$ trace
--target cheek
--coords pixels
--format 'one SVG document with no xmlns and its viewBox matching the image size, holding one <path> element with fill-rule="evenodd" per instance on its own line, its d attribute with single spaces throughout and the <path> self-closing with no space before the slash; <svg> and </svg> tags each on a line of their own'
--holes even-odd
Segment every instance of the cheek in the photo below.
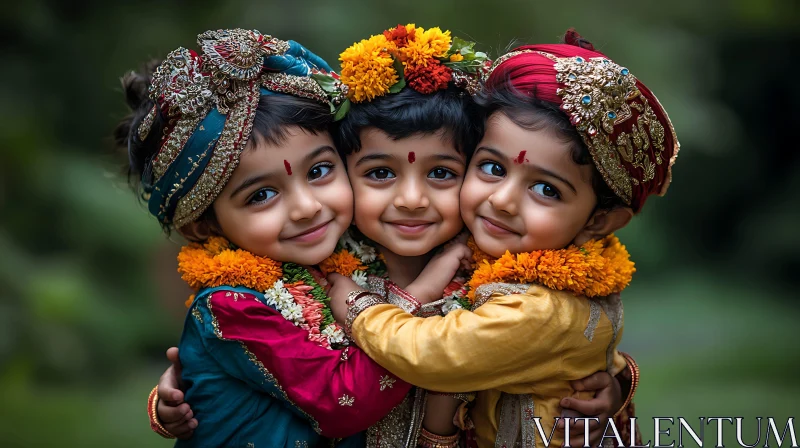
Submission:
<svg viewBox="0 0 800 448">
<path fill-rule="evenodd" d="M 434 190 L 429 193 L 436 200 L 436 207 L 442 218 L 447 223 L 456 222 L 459 224 L 461 223 L 460 210 L 460 195 L 461 185 L 444 190 Z"/>
<path fill-rule="evenodd" d="M 360 217 L 375 220 L 381 215 L 386 207 L 387 197 L 391 197 L 391 189 L 386 188 L 382 189 L 372 188 L 363 184 L 355 184 L 353 188 L 354 211 L 356 218 Z"/>
<path fill-rule="evenodd" d="M 279 245 L 278 237 L 284 223 L 284 218 L 287 212 L 280 207 L 274 207 L 268 210 L 255 210 L 241 209 L 220 215 L 218 221 L 225 235 L 231 242 L 244 249 L 259 255 L 282 260 L 282 254 L 278 253 Z"/>
<path fill-rule="evenodd" d="M 319 201 L 332 209 L 338 215 L 342 215 L 347 216 L 349 220 L 353 213 L 353 191 L 349 183 L 346 179 L 337 179 L 336 181 L 322 188 L 319 194 Z"/>
<path fill-rule="evenodd" d="M 524 222 L 527 233 L 525 239 L 531 247 L 526 247 L 524 251 L 540 250 L 547 249 L 560 249 L 566 247 L 576 234 L 575 224 L 570 217 L 565 215 L 563 208 L 548 207 L 536 204 L 527 206 L 528 211 L 524 215 Z"/>
<path fill-rule="evenodd" d="M 465 180 L 461 189 L 460 196 L 460 206 L 461 214 L 465 217 L 473 217 L 479 205 L 488 198 L 490 189 L 482 182 L 474 176 L 468 176 Z"/>
</svg>

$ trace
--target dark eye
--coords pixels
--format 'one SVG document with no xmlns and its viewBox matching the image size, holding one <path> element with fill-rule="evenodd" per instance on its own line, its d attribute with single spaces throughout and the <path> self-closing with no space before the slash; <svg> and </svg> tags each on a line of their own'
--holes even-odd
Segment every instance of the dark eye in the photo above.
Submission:
<svg viewBox="0 0 800 448">
<path fill-rule="evenodd" d="M 505 176 L 506 172 L 504 168 L 500 165 L 495 162 L 485 162 L 479 165 L 479 169 L 486 174 L 499 177 Z"/>
<path fill-rule="evenodd" d="M 276 196 L 279 193 L 273 189 L 263 188 L 257 191 L 253 194 L 248 202 L 250 204 L 255 204 L 262 203 L 268 201 Z"/>
<path fill-rule="evenodd" d="M 540 182 L 533 185 L 531 188 L 535 193 L 541 196 L 549 198 L 553 198 L 557 199 L 560 198 L 560 194 L 556 188 L 549 184 Z"/>
<path fill-rule="evenodd" d="M 385 180 L 390 179 L 396 177 L 394 173 L 390 170 L 386 168 L 377 168 L 367 173 L 367 177 L 374 180 Z"/>
<path fill-rule="evenodd" d="M 451 179 L 455 177 L 455 173 L 448 169 L 440 167 L 436 167 L 428 174 L 428 178 L 433 178 L 439 180 L 447 180 Z"/>
<path fill-rule="evenodd" d="M 333 165 L 327 164 L 318 164 L 310 169 L 307 176 L 308 180 L 313 180 L 321 178 L 327 175 L 333 169 Z"/>
</svg>

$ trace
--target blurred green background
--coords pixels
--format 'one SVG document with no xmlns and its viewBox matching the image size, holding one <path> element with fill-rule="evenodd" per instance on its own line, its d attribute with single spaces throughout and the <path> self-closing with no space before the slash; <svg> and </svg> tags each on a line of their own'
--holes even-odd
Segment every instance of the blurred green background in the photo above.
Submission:
<svg viewBox="0 0 800 448">
<path fill-rule="evenodd" d="M 799 398 L 797 270 L 800 266 L 800 153 L 795 132 L 800 124 L 797 50 L 800 46 L 800 3 L 795 0 L 625 0 L 560 2 L 518 1 L 246 1 L 70 2 L 31 0 L 5 5 L 2 17 L 3 81 L 0 85 L 4 106 L 0 111 L 0 286 L 0 447 L 70 446 L 159 447 L 171 445 L 149 431 L 145 410 L 145 398 L 167 364 L 163 350 L 178 343 L 187 293 L 174 270 L 178 242 L 168 240 L 125 184 L 125 156 L 112 151 L 110 134 L 125 110 L 118 77 L 150 58 L 163 56 L 177 46 L 195 47 L 195 35 L 209 28 L 244 27 L 302 42 L 335 65 L 338 53 L 355 41 L 399 23 L 414 22 L 423 27 L 440 26 L 480 42 L 478 46 L 496 56 L 511 43 L 554 42 L 570 25 L 647 83 L 670 112 L 683 146 L 669 196 L 651 201 L 644 214 L 621 233 L 639 267 L 633 285 L 626 293 L 626 329 L 622 348 L 634 354 L 643 372 L 637 407 L 640 417 L 663 416 L 725 416 L 788 418 L 797 415 Z M 756 441 L 752 418 L 744 441 Z M 645 440 L 653 436 L 650 420 L 643 427 Z M 707 445 L 715 442 L 713 427 L 708 429 Z M 732 445 L 736 435 L 728 427 L 726 441 Z"/>
</svg>

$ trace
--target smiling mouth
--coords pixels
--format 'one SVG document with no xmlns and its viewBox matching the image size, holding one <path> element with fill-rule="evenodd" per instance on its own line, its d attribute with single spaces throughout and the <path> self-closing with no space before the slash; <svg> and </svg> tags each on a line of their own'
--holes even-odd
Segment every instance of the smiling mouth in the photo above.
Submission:
<svg viewBox="0 0 800 448">
<path fill-rule="evenodd" d="M 387 224 L 391 225 L 401 233 L 411 235 L 422 233 L 435 223 L 427 221 L 411 220 L 398 220 L 400 221 L 387 222 Z"/>
<path fill-rule="evenodd" d="M 486 230 L 493 234 L 497 235 L 501 235 L 517 234 L 517 232 L 500 222 L 496 220 L 482 216 L 480 216 Z"/>
<path fill-rule="evenodd" d="M 329 225 L 332 221 L 332 220 L 313 227 L 301 233 L 285 239 L 292 241 L 297 242 L 312 242 L 317 240 L 325 234 Z"/>
</svg>

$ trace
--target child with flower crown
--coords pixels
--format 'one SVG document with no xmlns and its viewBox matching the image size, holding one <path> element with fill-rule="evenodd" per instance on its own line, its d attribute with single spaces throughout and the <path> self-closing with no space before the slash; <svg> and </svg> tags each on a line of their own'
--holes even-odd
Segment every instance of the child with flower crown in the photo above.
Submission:
<svg viewBox="0 0 800 448">
<path fill-rule="evenodd" d="M 472 311 L 454 310 L 445 316 L 420 319 L 380 297 L 362 291 L 349 280 L 337 275 L 329 276 L 335 316 L 349 328 L 356 343 L 381 364 L 404 380 L 425 388 L 449 392 L 480 391 L 470 413 L 475 426 L 476 446 L 542 446 L 564 443 L 564 435 L 549 432 L 562 414 L 563 396 L 586 398 L 589 394 L 570 382 L 599 370 L 628 375 L 626 405 L 620 409 L 617 424 L 603 436 L 620 445 L 632 444 L 636 434 L 628 433 L 629 404 L 638 383 L 638 369 L 629 357 L 617 351 L 623 328 L 621 293 L 635 271 L 626 250 L 611 233 L 625 226 L 651 194 L 664 194 L 670 181 L 670 171 L 679 147 L 668 116 L 653 94 L 625 68 L 614 63 L 573 32 L 567 35 L 567 44 L 523 46 L 497 59 L 489 70 L 484 91 L 478 99 L 485 112 L 485 132 L 471 160 L 461 192 L 461 214 L 473 237 L 470 243 L 475 270 L 468 282 Z M 347 317 L 337 304 L 347 302 Z"/>
<path fill-rule="evenodd" d="M 193 242 L 183 248 L 178 258 L 183 279 L 198 291 L 191 302 L 179 346 L 187 398 L 201 424 L 192 439 L 178 441 L 179 446 L 308 447 L 339 438 L 344 446 L 364 446 L 361 432 L 395 407 L 410 390 L 410 385 L 397 379 L 350 344 L 332 317 L 315 266 L 330 256 L 352 219 L 352 192 L 329 132 L 337 97 L 328 95 L 310 75 L 331 70 L 325 62 L 296 42 L 279 40 L 255 31 L 235 29 L 204 32 L 198 36 L 199 53 L 181 47 L 170 53 L 151 76 L 130 74 L 122 79 L 133 114 L 117 127 L 118 142 L 128 147 L 131 173 L 141 177 L 140 188 L 151 212 L 166 230 L 174 229 Z M 154 416 L 158 399 L 154 390 L 148 403 L 148 412 Z M 151 420 L 156 432 L 169 435 L 156 419 Z"/>
</svg>

